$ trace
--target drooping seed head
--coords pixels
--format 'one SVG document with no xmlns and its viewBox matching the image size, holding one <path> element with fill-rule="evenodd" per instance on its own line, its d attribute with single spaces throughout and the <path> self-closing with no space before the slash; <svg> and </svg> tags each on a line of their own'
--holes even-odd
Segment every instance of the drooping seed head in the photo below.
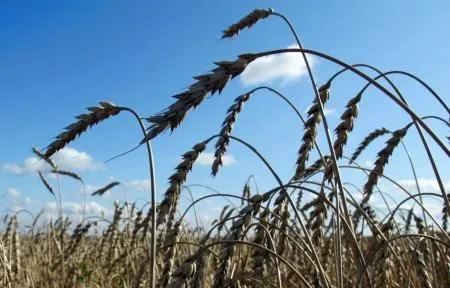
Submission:
<svg viewBox="0 0 450 288">
<path fill-rule="evenodd" d="M 273 9 L 256 9 L 236 23 L 232 25 L 225 30 L 223 32 L 222 39 L 225 38 L 231 38 L 238 35 L 240 31 L 246 28 L 250 28 L 259 21 L 265 18 L 266 18 L 273 13 Z"/>
<path fill-rule="evenodd" d="M 169 177 L 169 182 L 170 186 L 166 191 L 163 199 L 159 206 L 159 210 L 157 220 L 157 226 L 158 226 L 164 223 L 167 216 L 172 217 L 170 216 L 175 214 L 176 208 L 178 201 L 180 195 L 181 187 L 186 180 L 187 175 L 192 168 L 194 163 L 200 154 L 205 150 L 206 146 L 206 142 L 202 142 L 195 145 L 194 146 L 191 151 L 189 151 L 182 155 L 182 160 L 179 165 L 175 168 L 176 172 Z"/>
<path fill-rule="evenodd" d="M 222 124 L 222 128 L 219 135 L 218 139 L 215 145 L 216 149 L 215 154 L 215 158 L 212 165 L 212 175 L 216 176 L 220 167 L 222 166 L 223 162 L 223 157 L 227 151 L 228 146 L 230 141 L 230 137 L 233 127 L 238 115 L 241 111 L 244 104 L 250 97 L 251 95 L 250 93 L 246 93 L 236 98 L 233 104 L 227 111 L 227 115 L 225 119 Z"/>
<path fill-rule="evenodd" d="M 386 146 L 378 152 L 374 167 L 371 171 L 369 175 L 368 179 L 364 187 L 364 193 L 367 199 L 371 195 L 374 187 L 378 182 L 378 180 L 383 174 L 384 169 L 387 164 L 390 157 L 393 153 L 395 149 L 406 134 L 409 127 L 409 125 L 401 129 L 397 130 L 392 133 L 392 137 L 386 142 Z"/>
<path fill-rule="evenodd" d="M 45 158 L 50 158 L 54 154 L 62 149 L 69 143 L 73 141 L 78 136 L 85 132 L 88 128 L 93 126 L 112 116 L 116 115 L 120 113 L 121 109 L 113 104 L 108 102 L 100 102 L 100 106 L 90 107 L 87 109 L 91 112 L 87 114 L 82 114 L 76 117 L 78 121 L 67 126 L 64 132 L 60 133 L 52 143 L 48 145 L 44 154 Z"/>
<path fill-rule="evenodd" d="M 320 104 L 317 98 L 313 100 L 313 105 L 307 110 L 308 118 L 304 125 L 305 130 L 302 139 L 302 144 L 298 152 L 297 165 L 294 177 L 295 180 L 298 180 L 304 176 L 305 171 L 307 162 L 309 158 L 309 155 L 313 147 L 317 134 L 317 127 L 321 120 L 322 116 L 320 110 Z M 319 96 L 323 106 L 325 104 L 329 98 L 329 91 L 331 83 L 327 81 L 327 83 L 319 88 Z"/>
<path fill-rule="evenodd" d="M 172 131 L 179 126 L 189 111 L 199 106 L 208 94 L 214 95 L 217 91 L 219 95 L 229 81 L 243 72 L 249 63 L 258 58 L 252 54 L 244 54 L 239 56 L 237 60 L 233 61 L 223 61 L 215 63 L 217 67 L 213 69 L 211 73 L 194 77 L 198 81 L 191 85 L 188 90 L 173 97 L 177 100 L 163 111 L 146 119 L 150 124 L 147 135 L 140 143 L 144 143 L 154 138 L 168 129 Z"/>
<path fill-rule="evenodd" d="M 368 145 L 376 139 L 388 133 L 390 133 L 390 131 L 383 127 L 381 129 L 377 129 L 367 135 L 364 139 L 359 145 L 357 149 L 356 149 L 349 162 L 351 163 L 357 159 L 362 152 L 366 149 Z"/>
<path fill-rule="evenodd" d="M 110 183 L 103 187 L 98 189 L 91 194 L 91 196 L 97 196 L 95 195 L 101 196 L 108 191 L 114 187 L 121 184 L 119 183 L 121 182 L 114 181 Z"/>
<path fill-rule="evenodd" d="M 333 145 L 337 159 L 341 158 L 343 154 L 343 148 L 346 144 L 348 139 L 348 135 L 353 129 L 355 119 L 358 115 L 358 104 L 361 99 L 361 94 L 359 94 L 350 100 L 346 106 L 347 109 L 343 113 L 340 118 L 342 120 L 339 125 L 335 128 L 335 132 L 337 137 Z"/>
</svg>

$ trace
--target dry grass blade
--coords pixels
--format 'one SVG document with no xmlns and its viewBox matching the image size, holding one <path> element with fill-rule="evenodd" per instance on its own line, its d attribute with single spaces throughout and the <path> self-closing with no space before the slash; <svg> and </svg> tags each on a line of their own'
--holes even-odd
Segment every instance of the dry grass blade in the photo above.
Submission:
<svg viewBox="0 0 450 288">
<path fill-rule="evenodd" d="M 63 148 L 77 137 L 83 133 L 90 127 L 97 124 L 110 117 L 116 115 L 120 113 L 121 109 L 113 104 L 108 102 L 100 102 L 100 106 L 92 107 L 87 108 L 91 112 L 87 114 L 82 114 L 76 117 L 78 121 L 69 125 L 65 129 L 66 131 L 61 133 L 57 136 L 55 141 L 48 145 L 44 154 L 45 158 L 48 158 Z"/>
<path fill-rule="evenodd" d="M 114 187 L 121 184 L 119 183 L 121 182 L 114 181 L 99 189 L 95 191 L 90 195 L 93 196 L 97 196 L 95 195 L 101 196 L 108 191 Z"/>
<path fill-rule="evenodd" d="M 227 150 L 230 140 L 230 135 L 232 131 L 233 127 L 238 115 L 241 111 L 244 104 L 250 97 L 251 93 L 247 93 L 236 98 L 232 106 L 227 110 L 228 114 L 222 124 L 222 128 L 219 134 L 220 135 L 215 145 L 216 149 L 215 154 L 215 158 L 212 165 L 212 175 L 215 176 L 218 172 L 219 168 L 223 163 L 223 157 Z"/>
<path fill-rule="evenodd" d="M 223 31 L 222 39 L 225 38 L 231 38 L 238 35 L 240 31 L 246 28 L 250 28 L 259 21 L 265 18 L 266 18 L 273 13 L 273 9 L 256 9 L 236 23 L 231 25 L 230 27 Z"/>
<path fill-rule="evenodd" d="M 255 60 L 256 56 L 252 54 L 245 54 L 238 56 L 238 60 L 232 61 L 226 61 L 216 62 L 217 67 L 211 73 L 193 77 L 198 81 L 191 85 L 188 90 L 172 97 L 177 99 L 176 101 L 159 114 L 152 116 L 146 119 L 151 124 L 147 136 L 140 143 L 144 143 L 154 138 L 168 129 L 172 131 L 179 126 L 188 112 L 202 103 L 202 102 L 209 93 L 213 96 L 217 91 L 219 95 L 229 81 L 243 72 L 249 63 Z"/>
<path fill-rule="evenodd" d="M 43 175 L 41 171 L 38 171 L 38 174 L 41 181 L 50 193 L 54 196 L 55 196 L 54 190 L 53 189 L 46 179 L 44 175 Z"/>
<path fill-rule="evenodd" d="M 351 163 L 352 162 L 356 160 L 362 152 L 366 149 L 368 145 L 376 139 L 388 133 L 390 133 L 390 131 L 383 127 L 381 129 L 377 129 L 367 135 L 364 139 L 359 145 L 357 149 L 356 149 L 349 162 Z"/>
</svg>

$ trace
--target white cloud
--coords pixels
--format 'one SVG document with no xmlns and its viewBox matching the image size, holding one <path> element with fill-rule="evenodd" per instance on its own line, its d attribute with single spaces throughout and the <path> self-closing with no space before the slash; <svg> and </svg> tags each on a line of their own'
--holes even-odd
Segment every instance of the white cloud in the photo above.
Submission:
<svg viewBox="0 0 450 288">
<path fill-rule="evenodd" d="M 78 215 L 82 215 L 84 208 L 83 203 L 73 202 L 62 202 L 61 208 L 63 214 L 76 216 Z M 86 215 L 98 215 L 103 214 L 107 215 L 110 211 L 108 209 L 103 207 L 95 201 L 87 201 L 85 207 L 85 211 Z M 58 207 L 56 202 L 46 202 L 45 209 L 49 212 L 53 214 L 58 214 Z"/>
<path fill-rule="evenodd" d="M 45 168 L 45 163 L 44 161 L 40 161 L 38 158 L 34 157 L 30 157 L 26 159 L 25 160 L 23 164 L 4 164 L 2 168 L 2 170 L 16 175 L 22 175 L 28 173 L 34 172 Z"/>
<path fill-rule="evenodd" d="M 152 188 L 151 187 L 150 179 L 144 179 L 140 180 L 133 180 L 127 183 L 126 186 L 132 190 L 139 191 L 148 191 Z"/>
<path fill-rule="evenodd" d="M 195 163 L 195 164 L 202 165 L 210 165 L 213 163 L 215 158 L 213 153 L 208 152 L 204 152 L 200 154 Z M 229 166 L 235 163 L 236 162 L 234 156 L 229 154 L 225 154 L 222 158 L 222 162 L 223 166 Z"/>
<path fill-rule="evenodd" d="M 374 161 L 368 160 L 366 160 L 363 165 L 365 167 L 369 169 L 372 169 L 374 166 Z"/>
<path fill-rule="evenodd" d="M 241 82 L 245 85 L 253 85 L 270 82 L 282 78 L 283 84 L 301 77 L 307 75 L 307 69 L 305 63 L 301 54 L 297 53 L 285 53 L 283 54 L 271 55 L 259 58 L 248 65 L 248 66 L 241 75 Z M 315 58 L 307 56 L 308 61 L 311 67 L 316 63 Z M 298 45 L 292 45 L 287 48 L 298 48 Z"/>
<path fill-rule="evenodd" d="M 99 162 L 95 162 L 92 157 L 85 152 L 80 152 L 75 149 L 71 148 L 64 148 L 59 152 L 55 155 L 54 160 L 57 164 L 59 166 L 66 169 L 74 169 L 82 171 L 91 171 L 100 170 L 104 168 L 103 164 Z"/>
<path fill-rule="evenodd" d="M 146 178 L 148 179 L 139 179 L 130 181 L 124 184 L 126 185 L 124 186 L 131 190 L 138 191 L 149 191 L 151 188 L 151 184 L 150 179 Z M 215 158 L 214 159 L 214 154 L 209 152 L 204 152 L 200 154 L 195 162 L 195 165 L 200 165 L 204 166 L 208 165 L 212 165 L 213 162 Z M 234 165 L 232 164 L 236 163 L 235 157 L 229 154 L 225 154 L 222 159 L 223 163 L 223 166 L 227 166 Z"/>
<path fill-rule="evenodd" d="M 10 187 L 12 188 L 8 188 L 7 193 L 11 198 L 19 198 L 21 194 L 20 191 L 17 190 L 17 189 Z"/>
<path fill-rule="evenodd" d="M 336 111 L 336 109 L 332 108 L 326 108 L 325 106 L 324 111 L 325 116 L 328 116 L 334 114 Z"/>
<path fill-rule="evenodd" d="M 335 113 L 336 111 L 336 109 L 332 108 L 330 108 L 324 107 L 324 112 L 325 116 L 329 116 Z M 310 105 L 306 108 L 308 109 L 305 109 L 305 115 L 309 109 L 310 109 L 312 105 Z"/>
<path fill-rule="evenodd" d="M 63 217 L 68 217 L 70 221 L 76 225 L 83 220 L 83 202 L 62 202 L 62 211 Z M 95 216 L 109 217 L 112 215 L 112 211 L 102 206 L 94 201 L 86 201 L 84 217 Z M 59 218 L 59 211 L 56 202 L 47 202 L 44 207 L 46 214 L 48 220 L 53 220 Z"/>
<path fill-rule="evenodd" d="M 434 179 L 422 178 L 418 178 L 418 180 L 419 186 L 422 192 L 430 192 L 439 193 L 440 191 L 439 186 L 436 180 Z M 416 183 L 414 179 L 405 179 L 407 180 L 404 180 L 396 181 L 408 191 L 413 190 L 417 190 L 416 185 Z M 444 188 L 448 193 L 450 190 L 450 182 L 448 179 L 447 181 L 443 181 Z"/>
<path fill-rule="evenodd" d="M 80 188 L 77 192 L 76 194 L 83 195 L 85 192 L 87 196 L 88 195 L 101 188 L 101 186 L 95 186 L 87 184 L 85 186 Z"/>
<path fill-rule="evenodd" d="M 91 156 L 85 152 L 81 152 L 73 148 L 66 147 L 57 153 L 53 158 L 58 167 L 62 169 L 74 170 L 83 171 L 93 171 L 102 170 L 105 166 L 99 162 L 95 162 Z M 17 175 L 21 175 L 35 172 L 39 170 L 43 170 L 47 167 L 45 161 L 33 156 L 26 159 L 23 164 L 4 164 L 1 170 Z"/>
</svg>

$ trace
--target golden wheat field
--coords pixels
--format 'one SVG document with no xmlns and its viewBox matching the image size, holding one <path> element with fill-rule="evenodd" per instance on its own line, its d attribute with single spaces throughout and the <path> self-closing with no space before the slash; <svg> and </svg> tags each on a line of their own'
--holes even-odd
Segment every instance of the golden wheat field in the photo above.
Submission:
<svg viewBox="0 0 450 288">
<path fill-rule="evenodd" d="M 436 131 L 430 123 L 450 128 L 450 109 L 444 98 L 417 75 L 401 70 L 382 71 L 368 64 L 350 64 L 323 52 L 305 48 L 292 20 L 271 9 L 255 9 L 223 31 L 222 38 L 231 38 L 236 41 L 245 34 L 251 34 L 253 27 L 269 19 L 282 23 L 295 41 L 296 47 L 241 54 L 230 60 L 216 61 L 211 71 L 194 77 L 194 82 L 183 91 L 170 98 L 171 104 L 157 114 L 144 118 L 135 109 L 104 101 L 83 111 L 43 150 L 34 148 L 33 152 L 56 179 L 68 177 L 82 184 L 83 178 L 75 172 L 59 168 L 52 160 L 57 153 L 80 137 L 101 130 L 103 123 L 123 115 L 134 118 L 143 140 L 134 144 L 146 149 L 148 173 L 151 183 L 151 197 L 145 205 L 127 202 L 116 202 L 112 217 L 87 217 L 75 224 L 61 211 L 61 190 L 49 180 L 49 173 L 37 172 L 42 185 L 58 205 L 58 217 L 46 222 L 42 214 L 34 215 L 32 224 L 24 228 L 16 214 L 8 214 L 3 220 L 6 228 L 0 236 L 0 286 L 31 288 L 77 287 L 82 288 L 133 287 L 243 287 L 340 287 L 450 287 L 450 235 L 448 231 L 448 219 L 450 215 L 450 195 L 445 183 L 450 173 L 436 166 L 437 152 L 446 165 L 450 159 L 449 136 Z M 164 191 L 155 191 L 155 165 L 151 142 L 165 132 L 182 129 L 185 118 L 200 111 L 194 110 L 210 97 L 224 92 L 230 83 L 259 58 L 291 53 L 305 62 L 310 105 L 306 112 L 291 101 L 291 97 L 269 86 L 262 86 L 243 92 L 231 102 L 218 133 L 187 148 L 168 180 L 168 188 Z M 301 136 L 290 179 L 284 181 L 263 154 L 247 138 L 234 135 L 234 127 L 239 125 L 238 116 L 257 100 L 255 96 L 262 92 L 271 95 L 292 110 L 300 124 L 295 132 Z M 265 191 L 256 191 L 249 182 L 242 184 L 242 194 L 216 192 L 197 198 L 181 208 L 181 193 L 199 156 L 208 147 L 215 150 L 210 172 L 212 176 L 219 174 L 224 165 L 224 158 L 231 144 L 244 147 L 272 177 L 276 185 Z M 422 191 L 419 186 L 419 175 L 415 179 L 417 190 L 412 191 L 384 173 L 394 154 L 407 155 L 396 159 L 409 171 L 415 167 L 407 149 L 406 135 L 415 138 L 436 180 L 438 193 Z M 381 100 L 391 103 L 408 120 L 398 127 L 381 127 L 365 131 L 359 121 L 359 107 L 369 88 L 378 93 Z M 438 106 L 434 115 L 420 115 L 408 105 L 407 98 L 396 84 L 394 76 L 406 77 L 421 87 L 424 97 Z M 234 204 L 224 203 L 222 210 L 207 227 L 187 225 L 186 215 L 192 212 L 196 204 L 211 198 L 232 199 Z M 371 204 L 372 197 L 389 197 L 380 191 L 379 181 L 387 181 L 404 195 L 382 212 Z M 342 75 L 352 75 L 366 83 L 355 94 L 334 95 L 333 90 Z M 314 71 L 309 64 L 310 55 L 331 63 L 337 68 L 323 83 L 316 83 Z M 330 125 L 325 108 L 335 96 L 343 109 L 339 113 L 338 126 Z M 373 166 L 367 167 L 358 162 L 369 146 L 375 150 Z M 119 181 L 114 181 L 91 193 L 91 197 L 99 197 L 119 185 Z M 350 170 L 363 176 L 364 182 L 353 183 L 344 176 Z M 428 211 L 426 203 L 431 197 L 439 206 L 439 211 Z M 360 145 L 347 145 L 356 130 L 366 137 L 354 140 Z M 157 201 L 157 193 L 162 193 L 162 201 Z"/>
</svg>

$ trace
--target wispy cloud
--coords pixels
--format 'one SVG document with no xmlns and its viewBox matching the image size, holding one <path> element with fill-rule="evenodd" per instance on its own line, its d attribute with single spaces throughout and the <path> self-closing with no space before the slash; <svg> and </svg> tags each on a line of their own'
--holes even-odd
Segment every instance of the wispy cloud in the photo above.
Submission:
<svg viewBox="0 0 450 288">
<path fill-rule="evenodd" d="M 83 203 L 75 202 L 62 202 L 61 209 L 63 214 L 68 215 L 77 216 L 81 216 L 84 208 Z M 85 205 L 85 211 L 86 215 L 102 215 L 100 214 L 109 215 L 110 211 L 106 208 L 102 206 L 95 201 L 87 201 Z M 45 205 L 45 210 L 52 214 L 58 214 L 58 207 L 56 202 L 47 202 Z"/>
<path fill-rule="evenodd" d="M 22 196 L 22 192 L 17 189 L 13 187 L 10 187 L 5 194 L 9 197 L 9 207 L 8 209 L 13 212 L 16 212 L 20 210 L 24 209 L 32 203 L 32 201 L 30 197 L 24 197 Z"/>
<path fill-rule="evenodd" d="M 324 107 L 324 112 L 325 116 L 329 116 L 334 114 L 336 111 L 336 109 L 332 108 L 330 108 Z M 312 105 L 310 105 L 305 109 L 304 113 L 306 114 L 309 109 L 310 109 Z"/>
<path fill-rule="evenodd" d="M 363 165 L 364 167 L 370 169 L 374 168 L 374 161 L 370 160 L 366 160 Z"/>
<path fill-rule="evenodd" d="M 131 190 L 138 191 L 149 191 L 151 187 L 150 179 L 146 178 L 148 179 L 138 179 L 129 181 L 125 183 L 125 187 Z M 212 164 L 215 158 L 214 159 L 214 154 L 209 152 L 202 152 L 198 157 L 195 163 L 195 165 L 207 166 Z M 228 166 L 232 165 L 236 163 L 236 161 L 233 155 L 229 154 L 225 154 L 222 159 L 223 163 L 223 166 Z"/>
<path fill-rule="evenodd" d="M 254 61 L 250 64 L 248 66 L 242 74 L 240 78 L 243 85 L 255 85 L 263 83 L 269 83 L 281 79 L 283 85 L 293 80 L 301 78 L 303 76 L 307 75 L 307 69 L 302 57 L 297 53 L 283 53 L 285 54 L 269 55 L 271 56 L 262 57 Z M 314 57 L 307 57 L 311 66 L 313 66 L 316 62 Z M 298 48 L 298 45 L 291 45 L 287 48 Z"/>
<path fill-rule="evenodd" d="M 67 147 L 58 152 L 53 159 L 57 164 L 60 168 L 65 169 L 83 171 L 95 171 L 104 169 L 104 165 L 102 163 L 94 161 L 92 157 L 85 152 L 81 152 L 73 148 Z M 39 170 L 44 170 L 46 167 L 46 163 L 36 157 L 32 156 L 24 160 L 24 164 L 14 164 L 10 163 L 2 165 L 2 170 L 16 175 L 21 175 L 35 172 Z"/>
<path fill-rule="evenodd" d="M 204 152 L 200 154 L 195 163 L 195 164 L 202 165 L 211 165 L 214 161 L 215 158 L 213 153 L 208 152 Z M 222 158 L 222 162 L 223 166 L 228 166 L 232 165 L 236 162 L 234 156 L 230 154 L 225 154 Z"/>
<path fill-rule="evenodd" d="M 151 187 L 151 184 L 149 179 L 140 179 L 136 180 L 132 180 L 125 184 L 126 187 L 132 190 L 139 191 L 149 191 Z"/>
<path fill-rule="evenodd" d="M 9 189 L 8 187 L 7 193 L 9 197 L 14 198 L 19 198 L 21 195 L 20 191 L 17 190 L 17 189 L 10 187 Z"/>
<path fill-rule="evenodd" d="M 435 179 L 423 178 L 418 178 L 417 181 L 421 190 L 421 192 L 432 192 L 436 193 L 440 192 L 440 189 L 438 183 Z M 416 185 L 416 181 L 413 179 L 404 179 L 406 180 L 402 180 L 396 181 L 407 190 L 409 191 L 413 190 L 417 190 Z M 446 180 L 448 181 L 443 181 L 444 188 L 448 193 L 450 190 L 450 180 Z"/>
</svg>

